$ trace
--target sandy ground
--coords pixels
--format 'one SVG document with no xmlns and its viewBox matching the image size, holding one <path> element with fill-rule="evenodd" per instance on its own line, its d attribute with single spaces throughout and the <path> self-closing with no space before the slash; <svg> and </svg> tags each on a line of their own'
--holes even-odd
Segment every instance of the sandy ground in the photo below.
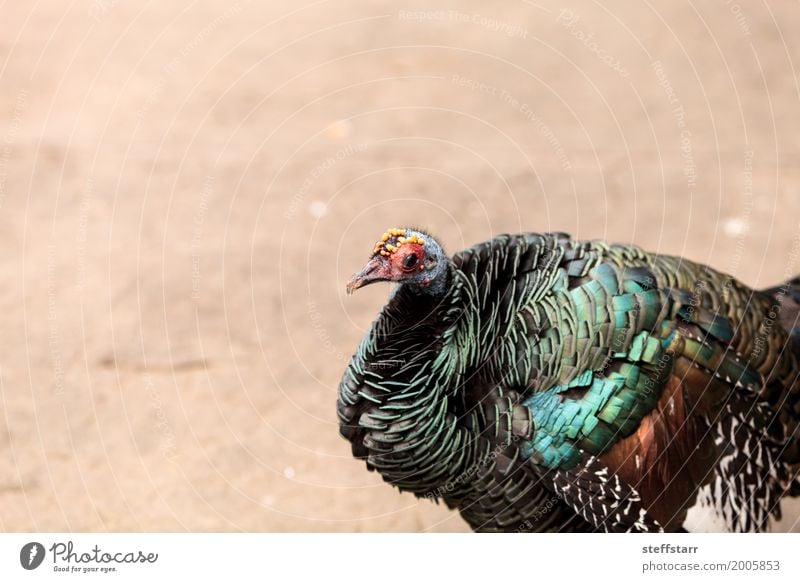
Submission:
<svg viewBox="0 0 800 582">
<path fill-rule="evenodd" d="M 334 420 L 336 388 L 345 363 L 388 292 L 378 285 L 347 298 L 343 286 L 385 227 L 414 224 L 429 228 L 453 250 L 506 231 L 567 231 L 584 238 L 606 238 L 707 262 L 753 285 L 774 284 L 800 271 L 800 84 L 798 80 L 800 9 L 797 2 L 615 3 L 527 1 L 450 3 L 436 13 L 421 3 L 333 1 L 145 3 L 117 0 L 4 2 L 0 23 L 0 293 L 0 530 L 466 531 L 457 514 L 393 490 L 351 457 Z"/>
</svg>

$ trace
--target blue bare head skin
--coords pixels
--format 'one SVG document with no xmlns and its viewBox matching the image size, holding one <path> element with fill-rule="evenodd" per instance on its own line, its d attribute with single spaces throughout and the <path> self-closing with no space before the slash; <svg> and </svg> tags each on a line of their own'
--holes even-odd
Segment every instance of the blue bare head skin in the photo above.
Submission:
<svg viewBox="0 0 800 582">
<path fill-rule="evenodd" d="M 408 288 L 417 293 L 435 296 L 443 294 L 447 283 L 448 259 L 440 243 L 429 234 L 417 228 L 389 228 L 375 244 L 370 259 L 364 267 L 350 279 L 347 285 L 348 294 L 364 286 L 380 281 L 389 281 Z"/>
</svg>

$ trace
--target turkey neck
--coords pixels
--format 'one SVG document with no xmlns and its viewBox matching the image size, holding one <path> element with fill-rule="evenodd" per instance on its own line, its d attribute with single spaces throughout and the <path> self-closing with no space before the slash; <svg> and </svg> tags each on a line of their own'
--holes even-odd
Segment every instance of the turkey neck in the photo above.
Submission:
<svg viewBox="0 0 800 582">
<path fill-rule="evenodd" d="M 385 480 L 404 490 L 423 495 L 437 496 L 453 492 L 455 480 L 477 461 L 475 437 L 457 423 L 452 400 L 460 381 L 460 374 L 454 372 L 447 344 L 447 335 L 463 310 L 461 298 L 462 287 L 453 265 L 447 262 L 447 278 L 441 294 L 434 295 L 403 286 L 397 289 L 374 323 L 367 342 L 353 357 L 350 373 L 343 379 L 339 392 L 339 416 L 342 421 L 342 433 L 352 444 L 354 455 L 366 459 L 369 468 L 380 472 Z"/>
</svg>

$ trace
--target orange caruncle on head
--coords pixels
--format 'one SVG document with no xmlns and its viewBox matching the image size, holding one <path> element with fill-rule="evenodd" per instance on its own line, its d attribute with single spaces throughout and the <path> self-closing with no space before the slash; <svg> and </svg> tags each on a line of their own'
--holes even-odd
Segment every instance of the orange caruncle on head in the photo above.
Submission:
<svg viewBox="0 0 800 582">
<path fill-rule="evenodd" d="M 407 238 L 406 236 L 407 230 L 394 228 L 386 231 L 382 236 L 380 240 L 376 242 L 373 251 L 373 255 L 378 254 L 389 256 L 390 253 L 396 253 L 403 244 L 417 244 L 421 246 L 425 244 L 425 239 L 412 231 Z"/>
</svg>

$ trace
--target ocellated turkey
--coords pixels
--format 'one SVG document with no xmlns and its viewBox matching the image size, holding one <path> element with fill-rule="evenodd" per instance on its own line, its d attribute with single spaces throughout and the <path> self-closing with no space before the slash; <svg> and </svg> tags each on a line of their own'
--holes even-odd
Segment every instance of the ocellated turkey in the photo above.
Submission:
<svg viewBox="0 0 800 582">
<path fill-rule="evenodd" d="M 348 292 L 378 280 L 398 283 L 355 353 L 340 383 L 337 409 L 341 434 L 351 443 L 353 454 L 398 489 L 445 502 L 478 531 L 765 531 L 780 516 L 781 498 L 799 494 L 800 444 L 800 279 L 760 292 L 710 268 L 684 259 L 645 252 L 635 246 L 576 241 L 561 233 L 502 235 L 448 257 L 434 237 L 416 228 L 389 229 L 374 246 L 368 264 L 348 282 Z"/>
</svg>

